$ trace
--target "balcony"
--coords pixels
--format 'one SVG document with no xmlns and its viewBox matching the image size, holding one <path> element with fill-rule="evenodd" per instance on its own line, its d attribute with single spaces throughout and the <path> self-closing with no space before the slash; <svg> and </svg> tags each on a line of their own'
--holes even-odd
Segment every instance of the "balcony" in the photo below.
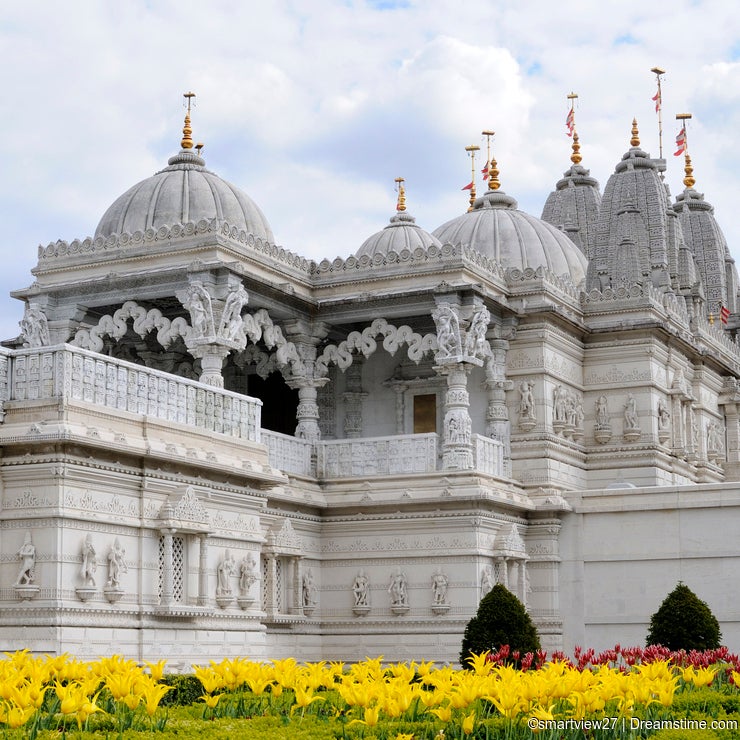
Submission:
<svg viewBox="0 0 740 740">
<path fill-rule="evenodd" d="M 353 478 L 435 472 L 440 469 L 438 450 L 438 435 L 433 433 L 319 441 L 314 445 L 308 441 L 270 431 L 262 430 L 262 441 L 268 448 L 270 465 L 290 474 L 323 479 Z M 473 435 L 474 471 L 498 477 L 504 476 L 503 444 L 496 440 L 480 435 Z M 315 460 L 311 459 L 315 448 Z"/>
<path fill-rule="evenodd" d="M 7 402 L 65 399 L 187 425 L 196 429 L 209 431 L 252 442 L 260 442 L 261 420 L 261 401 L 149 368 L 68 345 L 16 350 L 0 349 L 0 401 Z"/>
</svg>

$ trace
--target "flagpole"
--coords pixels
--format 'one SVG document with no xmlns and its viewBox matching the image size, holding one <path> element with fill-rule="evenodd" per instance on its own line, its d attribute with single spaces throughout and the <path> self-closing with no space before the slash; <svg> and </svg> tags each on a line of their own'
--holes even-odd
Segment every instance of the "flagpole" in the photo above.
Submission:
<svg viewBox="0 0 740 740">
<path fill-rule="evenodd" d="M 475 178 L 475 153 L 480 150 L 480 147 L 476 145 L 469 145 L 464 148 L 471 158 L 471 189 L 468 212 L 472 211 L 476 197 Z"/>
<path fill-rule="evenodd" d="M 567 96 L 571 106 L 566 119 L 567 136 L 571 137 L 574 135 L 576 127 L 575 126 L 575 114 L 574 110 L 575 106 L 575 102 L 578 98 L 577 94 L 571 91 Z"/>
<path fill-rule="evenodd" d="M 485 166 L 482 172 L 484 176 L 484 181 L 489 181 L 489 190 L 490 188 L 490 180 L 491 154 L 491 139 L 496 133 L 492 130 L 482 130 L 481 135 L 486 137 L 487 154 L 487 158 Z"/>
<path fill-rule="evenodd" d="M 656 66 L 650 70 L 656 75 L 657 83 L 657 93 L 655 98 L 653 98 L 656 102 L 656 112 L 658 113 L 659 153 L 659 158 L 663 160 L 663 146 L 662 139 L 663 135 L 662 126 L 662 99 L 661 76 L 665 74 L 665 70 Z"/>
<path fill-rule="evenodd" d="M 681 113 L 676 115 L 676 120 L 682 121 L 682 129 L 684 136 L 684 154 L 688 154 L 688 142 L 686 126 L 686 121 L 692 118 L 692 114 L 688 113 Z"/>
<path fill-rule="evenodd" d="M 691 160 L 688 147 L 688 139 L 686 126 L 686 122 L 692 118 L 692 114 L 688 113 L 676 114 L 676 119 L 682 121 L 683 147 L 683 151 L 685 164 L 684 169 L 684 177 L 683 182 L 685 187 L 690 188 L 695 184 L 695 180 L 693 177 L 693 168 L 691 164 Z"/>
</svg>

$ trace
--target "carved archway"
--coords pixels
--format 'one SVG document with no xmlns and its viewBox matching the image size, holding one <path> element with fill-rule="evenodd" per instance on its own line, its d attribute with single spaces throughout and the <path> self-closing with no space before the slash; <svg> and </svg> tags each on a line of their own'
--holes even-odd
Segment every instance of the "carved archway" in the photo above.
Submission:
<svg viewBox="0 0 740 740">
<path fill-rule="evenodd" d="M 352 353 L 361 353 L 367 358 L 377 350 L 378 344 L 375 337 L 383 335 L 382 348 L 393 356 L 403 344 L 408 346 L 407 356 L 417 364 L 426 353 L 436 351 L 438 347 L 436 334 L 427 334 L 423 336 L 406 325 L 396 327 L 390 324 L 384 319 L 375 319 L 370 326 L 360 332 L 354 331 L 349 334 L 346 339 L 337 345 L 332 344 L 325 347 L 322 353 L 316 360 L 316 377 L 326 377 L 328 373 L 328 366 L 335 363 L 343 372 L 353 363 Z"/>
</svg>

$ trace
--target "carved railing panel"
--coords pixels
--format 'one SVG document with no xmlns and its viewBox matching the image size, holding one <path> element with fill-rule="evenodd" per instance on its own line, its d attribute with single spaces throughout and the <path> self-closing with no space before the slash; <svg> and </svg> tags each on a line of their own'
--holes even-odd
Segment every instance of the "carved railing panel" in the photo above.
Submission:
<svg viewBox="0 0 740 740">
<path fill-rule="evenodd" d="M 313 475 L 311 459 L 313 444 L 309 441 L 291 436 L 263 429 L 261 433 L 262 442 L 268 447 L 269 465 L 286 473 L 300 475 Z"/>
<path fill-rule="evenodd" d="M 9 401 L 39 400 L 65 398 L 179 423 L 255 442 L 260 442 L 261 404 L 259 400 L 234 393 L 69 345 L 54 347 L 7 351 L 11 382 L 7 396 Z"/>
<path fill-rule="evenodd" d="M 437 435 L 433 433 L 422 434 L 324 441 L 317 443 L 317 477 L 322 478 L 353 477 L 434 472 L 437 467 Z"/>
<path fill-rule="evenodd" d="M 504 477 L 504 446 L 502 442 L 482 435 L 472 434 L 475 455 L 474 464 L 476 471 L 499 477 Z"/>
</svg>

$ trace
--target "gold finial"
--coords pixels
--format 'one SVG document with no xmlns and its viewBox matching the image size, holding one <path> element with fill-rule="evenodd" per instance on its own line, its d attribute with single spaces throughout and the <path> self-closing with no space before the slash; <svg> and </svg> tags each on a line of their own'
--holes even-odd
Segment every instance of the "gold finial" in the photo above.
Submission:
<svg viewBox="0 0 740 740">
<path fill-rule="evenodd" d="M 500 187 L 500 182 L 498 177 L 499 173 L 496 160 L 492 157 L 490 161 L 489 170 L 489 177 L 488 184 L 489 190 L 498 190 Z"/>
<path fill-rule="evenodd" d="M 394 179 L 397 184 L 397 190 L 398 194 L 396 210 L 399 212 L 402 212 L 406 210 L 406 206 L 405 191 L 403 184 L 405 180 L 401 177 L 398 177 Z"/>
<path fill-rule="evenodd" d="M 582 160 L 582 156 L 580 154 L 580 149 L 579 138 L 578 134 L 574 130 L 572 146 L 571 162 L 575 165 L 579 164 Z"/>
<path fill-rule="evenodd" d="M 708 318 L 709 324 L 713 326 L 714 324 L 714 318 L 713 313 L 710 312 Z"/>
<path fill-rule="evenodd" d="M 187 101 L 187 112 L 186 112 L 183 130 L 183 137 L 181 141 L 181 149 L 193 149 L 192 130 L 190 123 L 191 100 L 195 97 L 195 93 L 191 92 L 187 92 L 183 94 Z"/>
<path fill-rule="evenodd" d="M 691 163 L 691 158 L 687 151 L 685 154 L 685 168 L 684 166 L 685 176 L 683 182 L 686 188 L 693 188 L 696 182 L 695 178 L 693 176 L 693 167 Z"/>
<path fill-rule="evenodd" d="M 631 147 L 639 147 L 640 143 L 638 125 L 635 117 L 633 119 L 631 133 L 632 135 L 630 141 Z"/>
<path fill-rule="evenodd" d="M 480 147 L 476 145 L 469 145 L 464 148 L 471 158 L 471 183 L 463 189 L 470 189 L 469 207 L 468 212 L 473 211 L 473 205 L 476 199 L 475 176 L 475 153 L 480 150 Z"/>
</svg>

